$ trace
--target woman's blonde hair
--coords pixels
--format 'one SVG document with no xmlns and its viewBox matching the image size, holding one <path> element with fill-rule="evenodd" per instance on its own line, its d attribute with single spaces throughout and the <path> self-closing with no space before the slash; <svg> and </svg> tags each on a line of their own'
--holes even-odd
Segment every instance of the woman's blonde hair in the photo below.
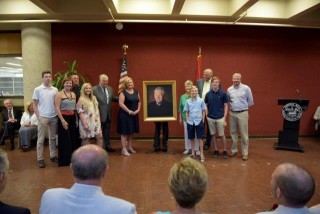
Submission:
<svg viewBox="0 0 320 214">
<path fill-rule="evenodd" d="M 123 88 L 121 89 L 126 89 L 129 81 L 131 80 L 132 81 L 134 80 L 132 78 L 127 76 L 127 78 L 126 76 L 123 82 L 121 87 Z"/>
<path fill-rule="evenodd" d="M 24 107 L 25 109 L 25 113 L 26 111 L 29 115 L 30 112 L 29 111 L 29 106 L 34 104 L 32 103 L 34 102 L 26 102 Z"/>
<path fill-rule="evenodd" d="M 95 96 L 93 95 L 92 86 L 90 83 L 84 83 L 81 88 L 80 97 L 82 97 L 83 101 L 83 105 L 84 105 L 86 111 L 88 111 L 89 108 L 90 110 L 90 108 L 93 103 L 94 109 L 94 111 L 98 111 L 98 103 Z M 86 96 L 85 92 L 85 88 L 87 87 L 89 86 L 91 87 L 91 91 L 89 95 L 90 96 Z"/>
<path fill-rule="evenodd" d="M 191 80 L 186 80 L 188 81 L 185 81 L 184 85 L 191 85 L 192 87 L 193 83 Z"/>
<path fill-rule="evenodd" d="M 185 208 L 193 208 L 203 197 L 206 191 L 208 182 L 208 177 L 207 172 L 204 166 L 191 158 L 188 157 L 177 163 L 171 168 L 168 180 L 170 190 L 179 206 Z"/>
</svg>

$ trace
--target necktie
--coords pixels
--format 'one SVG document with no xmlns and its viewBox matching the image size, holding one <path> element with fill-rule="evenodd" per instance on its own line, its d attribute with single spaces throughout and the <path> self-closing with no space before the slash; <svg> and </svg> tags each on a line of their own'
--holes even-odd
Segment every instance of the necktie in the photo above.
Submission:
<svg viewBox="0 0 320 214">
<path fill-rule="evenodd" d="M 13 119 L 12 110 L 11 108 L 9 111 L 8 109 L 8 113 L 9 119 Z"/>
<path fill-rule="evenodd" d="M 109 102 L 107 89 L 105 88 L 103 88 L 104 93 L 107 100 L 107 104 Z"/>
</svg>

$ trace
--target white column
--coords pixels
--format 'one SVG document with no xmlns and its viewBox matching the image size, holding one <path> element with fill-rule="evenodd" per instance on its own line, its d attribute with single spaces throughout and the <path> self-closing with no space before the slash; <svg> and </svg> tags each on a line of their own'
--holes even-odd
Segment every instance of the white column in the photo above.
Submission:
<svg viewBox="0 0 320 214">
<path fill-rule="evenodd" d="M 38 86 L 42 83 L 41 72 L 47 70 L 52 71 L 52 60 L 51 37 L 51 23 L 23 23 L 21 27 L 22 46 L 23 68 L 24 98 L 24 102 L 31 101 L 34 88 Z"/>
</svg>

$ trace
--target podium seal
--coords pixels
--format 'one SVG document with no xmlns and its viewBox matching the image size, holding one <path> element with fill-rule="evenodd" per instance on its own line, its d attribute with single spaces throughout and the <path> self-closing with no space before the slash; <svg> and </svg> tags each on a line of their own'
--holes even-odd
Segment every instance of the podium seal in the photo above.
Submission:
<svg viewBox="0 0 320 214">
<path fill-rule="evenodd" d="M 302 117 L 302 113 L 303 111 L 300 105 L 296 103 L 287 103 L 287 104 L 283 106 L 282 111 L 282 115 L 285 120 L 293 122 L 298 120 Z"/>
</svg>

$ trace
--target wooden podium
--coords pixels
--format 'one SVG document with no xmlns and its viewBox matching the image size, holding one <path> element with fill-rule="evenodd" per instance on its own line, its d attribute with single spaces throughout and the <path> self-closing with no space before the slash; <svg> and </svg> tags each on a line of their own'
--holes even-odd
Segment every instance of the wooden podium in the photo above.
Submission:
<svg viewBox="0 0 320 214">
<path fill-rule="evenodd" d="M 304 152 L 304 148 L 298 142 L 299 133 L 300 119 L 302 116 L 303 112 L 307 109 L 309 102 L 309 100 L 297 99 L 279 99 L 278 101 L 278 105 L 283 105 L 282 111 L 282 115 L 284 119 L 283 124 L 283 130 L 279 131 L 278 138 L 278 142 L 274 144 L 274 149 L 278 149 L 295 151 Z"/>
</svg>

